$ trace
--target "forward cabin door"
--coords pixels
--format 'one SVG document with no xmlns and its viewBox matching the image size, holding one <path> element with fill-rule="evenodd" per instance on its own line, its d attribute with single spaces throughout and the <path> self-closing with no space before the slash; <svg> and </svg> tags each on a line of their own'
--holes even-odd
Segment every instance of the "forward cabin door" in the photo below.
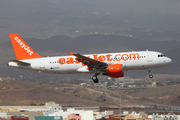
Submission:
<svg viewBox="0 0 180 120">
<path fill-rule="evenodd" d="M 152 62 L 153 61 L 152 57 L 152 53 L 147 50 L 146 49 L 147 53 L 147 62 Z"/>
</svg>

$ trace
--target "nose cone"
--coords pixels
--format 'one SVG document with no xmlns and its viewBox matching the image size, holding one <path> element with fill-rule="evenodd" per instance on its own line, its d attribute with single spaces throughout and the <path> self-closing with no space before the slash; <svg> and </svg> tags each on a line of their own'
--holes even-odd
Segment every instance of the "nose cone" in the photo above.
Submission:
<svg viewBox="0 0 180 120">
<path fill-rule="evenodd" d="M 165 61 L 166 64 L 168 65 L 172 63 L 172 60 L 171 59 L 167 57 L 167 59 Z"/>
</svg>

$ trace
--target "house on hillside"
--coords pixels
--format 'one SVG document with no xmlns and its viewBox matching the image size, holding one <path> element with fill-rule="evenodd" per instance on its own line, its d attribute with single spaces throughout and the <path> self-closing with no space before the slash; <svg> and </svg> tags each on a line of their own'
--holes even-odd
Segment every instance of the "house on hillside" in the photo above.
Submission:
<svg viewBox="0 0 180 120">
<path fill-rule="evenodd" d="M 81 120 L 81 118 L 80 114 L 76 114 L 74 113 L 72 114 L 71 114 L 67 116 L 67 120 L 75 120 L 73 119 L 77 120 Z"/>
</svg>

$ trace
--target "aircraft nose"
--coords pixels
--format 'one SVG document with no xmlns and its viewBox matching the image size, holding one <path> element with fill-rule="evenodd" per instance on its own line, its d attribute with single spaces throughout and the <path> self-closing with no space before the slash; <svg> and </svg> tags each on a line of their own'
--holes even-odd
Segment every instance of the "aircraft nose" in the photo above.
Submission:
<svg viewBox="0 0 180 120">
<path fill-rule="evenodd" d="M 172 60 L 169 58 L 167 58 L 166 61 L 167 64 L 171 64 Z"/>
</svg>

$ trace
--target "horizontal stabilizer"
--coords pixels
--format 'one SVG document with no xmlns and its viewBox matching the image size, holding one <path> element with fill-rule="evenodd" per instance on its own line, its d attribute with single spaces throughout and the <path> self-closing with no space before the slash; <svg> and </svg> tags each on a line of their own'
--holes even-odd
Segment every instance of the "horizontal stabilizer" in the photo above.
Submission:
<svg viewBox="0 0 180 120">
<path fill-rule="evenodd" d="M 17 60 L 9 60 L 11 61 L 21 65 L 30 65 L 30 63 L 24 62 Z"/>
</svg>

